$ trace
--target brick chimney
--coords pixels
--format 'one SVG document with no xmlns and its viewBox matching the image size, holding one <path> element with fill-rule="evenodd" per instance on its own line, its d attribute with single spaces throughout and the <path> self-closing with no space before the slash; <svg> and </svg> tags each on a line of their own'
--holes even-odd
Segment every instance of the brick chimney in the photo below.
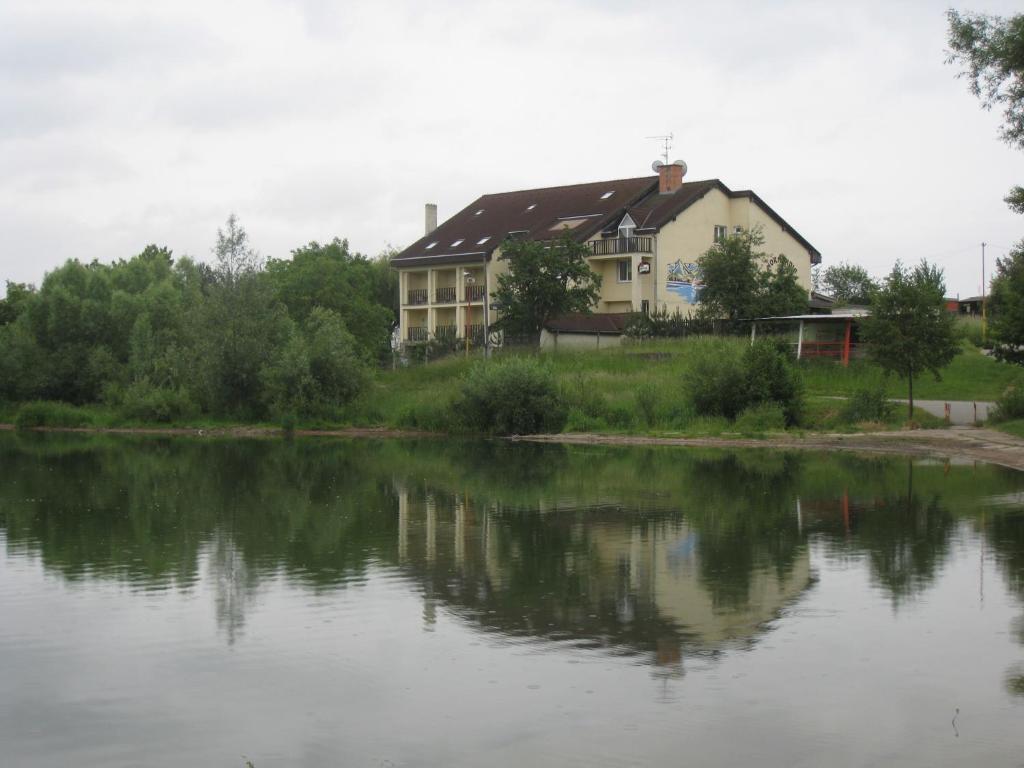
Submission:
<svg viewBox="0 0 1024 768">
<path fill-rule="evenodd" d="M 425 206 L 425 234 L 429 234 L 437 228 L 437 204 L 426 203 Z"/>
<path fill-rule="evenodd" d="M 658 163 L 657 168 L 659 176 L 659 194 L 670 194 L 679 190 L 683 182 L 683 178 L 687 169 L 685 162 L 681 160 L 677 160 L 670 164 L 664 164 Z"/>
</svg>

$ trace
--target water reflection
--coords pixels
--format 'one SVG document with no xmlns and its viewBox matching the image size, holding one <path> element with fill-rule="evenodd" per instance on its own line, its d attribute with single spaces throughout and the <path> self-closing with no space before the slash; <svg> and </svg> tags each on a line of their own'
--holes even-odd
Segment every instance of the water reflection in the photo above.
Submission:
<svg viewBox="0 0 1024 768">
<path fill-rule="evenodd" d="M 2 435 L 0 439 L 0 519 L 9 552 L 31 552 L 70 582 L 107 578 L 146 590 L 192 590 L 201 579 L 212 584 L 218 623 L 228 643 L 238 641 L 263 581 L 279 579 L 315 592 L 342 589 L 363 579 L 372 563 L 405 572 L 422 598 L 423 624 L 429 628 L 441 607 L 488 633 L 606 648 L 616 653 L 640 654 L 664 668 L 681 670 L 686 657 L 751 643 L 783 608 L 815 583 L 808 544 L 819 541 L 830 558 L 865 560 L 875 583 L 897 608 L 929 587 L 943 570 L 962 522 L 970 520 L 1014 594 L 1024 597 L 1024 517 L 1010 501 L 1024 493 L 1022 474 L 987 466 L 960 466 L 847 456 L 824 458 L 784 452 L 693 452 L 665 449 L 617 449 L 458 442 L 212 441 Z M 979 506 L 979 495 L 1002 501 Z"/>
</svg>

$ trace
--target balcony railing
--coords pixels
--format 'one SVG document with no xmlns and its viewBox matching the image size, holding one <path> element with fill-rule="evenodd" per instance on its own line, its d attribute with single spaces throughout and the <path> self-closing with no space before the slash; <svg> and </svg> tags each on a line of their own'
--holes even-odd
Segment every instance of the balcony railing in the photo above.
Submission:
<svg viewBox="0 0 1024 768">
<path fill-rule="evenodd" d="M 439 325 L 435 327 L 434 338 L 438 340 L 451 341 L 455 340 L 457 337 L 457 325 Z"/>
<path fill-rule="evenodd" d="M 484 300 L 486 290 L 484 286 L 474 285 L 465 286 L 465 300 L 468 302 L 479 302 Z"/>
<path fill-rule="evenodd" d="M 484 342 L 484 326 L 482 325 L 473 324 L 464 326 L 463 331 L 464 333 L 463 338 L 468 337 L 472 345 L 478 346 L 482 346 Z"/>
<path fill-rule="evenodd" d="M 425 288 L 421 289 L 410 289 L 407 294 L 407 304 L 412 305 L 420 305 L 428 303 L 428 290 Z"/>
<path fill-rule="evenodd" d="M 428 337 L 428 331 L 427 327 L 410 327 L 408 330 L 408 341 L 413 342 L 419 342 L 426 341 Z"/>
<path fill-rule="evenodd" d="M 456 288 L 452 286 L 450 287 L 441 287 L 435 289 L 435 303 L 455 303 L 456 299 Z"/>
<path fill-rule="evenodd" d="M 629 236 L 605 239 L 590 243 L 592 255 L 597 256 L 637 253 L 652 253 L 652 237 Z"/>
</svg>

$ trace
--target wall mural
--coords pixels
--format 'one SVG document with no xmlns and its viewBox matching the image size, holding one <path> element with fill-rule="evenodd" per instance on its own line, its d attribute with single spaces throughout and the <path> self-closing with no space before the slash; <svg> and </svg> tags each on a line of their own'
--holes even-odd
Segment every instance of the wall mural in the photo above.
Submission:
<svg viewBox="0 0 1024 768">
<path fill-rule="evenodd" d="M 667 270 L 667 281 L 666 285 L 668 293 L 673 293 L 692 304 L 698 301 L 698 292 L 702 284 L 702 278 L 699 267 L 696 263 L 688 262 L 684 263 L 680 258 L 673 263 L 669 264 Z"/>
</svg>

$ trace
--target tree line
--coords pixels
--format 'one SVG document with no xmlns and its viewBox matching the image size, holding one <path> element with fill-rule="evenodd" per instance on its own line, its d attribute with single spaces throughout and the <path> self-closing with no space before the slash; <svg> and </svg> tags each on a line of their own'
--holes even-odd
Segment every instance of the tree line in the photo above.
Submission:
<svg viewBox="0 0 1024 768">
<path fill-rule="evenodd" d="M 397 311 L 397 286 L 386 254 L 373 259 L 350 251 L 346 240 L 307 244 L 294 250 L 291 259 L 264 259 L 250 246 L 247 234 L 233 214 L 218 232 L 210 266 L 187 257 L 175 258 L 168 248 L 150 245 L 137 255 L 108 264 L 71 260 L 46 275 L 40 287 L 8 282 L 6 299 L 0 300 L 0 401 L 58 400 L 76 404 L 105 404 L 134 419 L 168 421 L 200 415 L 248 419 L 281 418 L 293 415 L 326 415 L 361 393 L 379 357 L 388 350 Z"/>
</svg>

